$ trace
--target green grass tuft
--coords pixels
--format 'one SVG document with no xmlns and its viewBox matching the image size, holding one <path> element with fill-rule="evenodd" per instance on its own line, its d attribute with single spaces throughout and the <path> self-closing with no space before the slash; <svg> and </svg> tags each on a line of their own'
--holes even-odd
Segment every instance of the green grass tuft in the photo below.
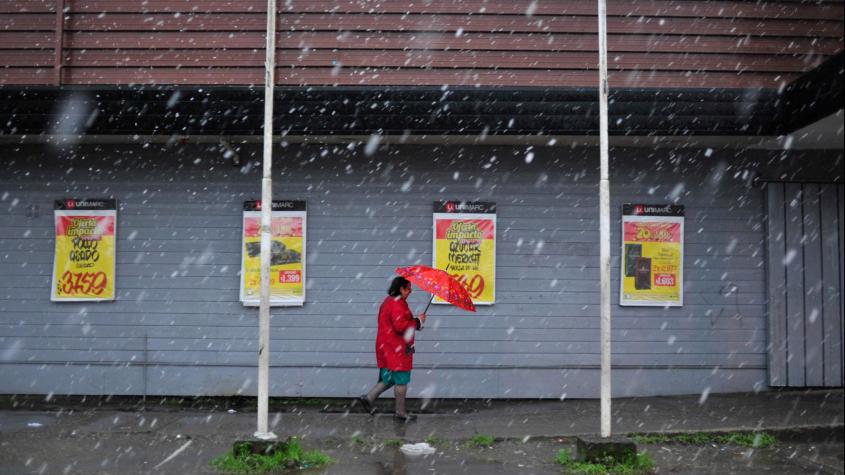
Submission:
<svg viewBox="0 0 845 475">
<path fill-rule="evenodd" d="M 476 434 L 465 444 L 469 447 L 485 447 L 490 448 L 495 442 L 495 437 L 488 435 L 480 434 Z"/>
<path fill-rule="evenodd" d="M 447 440 L 433 435 L 429 435 L 424 441 L 430 445 L 434 447 L 444 447 L 449 444 Z"/>
<path fill-rule="evenodd" d="M 554 462 L 564 467 L 569 473 L 586 474 L 610 474 L 635 475 L 651 473 L 655 463 L 647 453 L 638 453 L 634 459 L 626 461 L 617 461 L 609 460 L 603 463 L 578 462 L 573 459 L 567 450 L 561 449 L 558 453 Z"/>
<path fill-rule="evenodd" d="M 209 463 L 217 470 L 228 473 L 265 473 L 287 469 L 302 469 L 322 466 L 333 462 L 333 459 L 317 450 L 305 451 L 296 439 L 291 438 L 285 443 L 284 448 L 267 455 L 251 453 L 248 445 L 242 445 L 233 449 L 233 451 L 214 459 Z"/>
<path fill-rule="evenodd" d="M 676 436 L 676 440 L 684 444 L 693 445 L 701 445 L 706 444 L 712 441 L 713 439 L 712 435 L 707 433 L 698 432 L 698 433 L 683 434 L 679 434 Z"/>
<path fill-rule="evenodd" d="M 555 463 L 565 466 L 571 465 L 574 462 L 568 450 L 560 449 L 555 460 Z"/>
</svg>

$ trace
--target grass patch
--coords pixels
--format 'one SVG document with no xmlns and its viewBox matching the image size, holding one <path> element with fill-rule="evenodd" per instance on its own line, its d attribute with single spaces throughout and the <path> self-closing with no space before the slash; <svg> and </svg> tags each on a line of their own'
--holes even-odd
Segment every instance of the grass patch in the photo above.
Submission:
<svg viewBox="0 0 845 475">
<path fill-rule="evenodd" d="M 488 448 L 492 446 L 495 442 L 495 437 L 488 435 L 480 434 L 476 434 L 465 444 L 469 447 L 474 447 L 479 448 L 484 447 Z"/>
<path fill-rule="evenodd" d="M 567 450 L 562 449 L 558 452 L 555 462 L 571 473 L 584 474 L 610 474 L 635 475 L 651 473 L 655 463 L 647 453 L 638 453 L 633 459 L 625 461 L 619 461 L 609 460 L 604 463 L 596 463 L 575 461 Z"/>
<path fill-rule="evenodd" d="M 683 444 L 692 445 L 701 445 L 709 443 L 713 440 L 711 434 L 698 432 L 700 433 L 680 434 L 677 435 L 677 441 Z"/>
<path fill-rule="evenodd" d="M 679 434 L 633 434 L 629 437 L 637 443 L 644 444 L 657 444 L 676 443 L 690 445 L 702 445 L 710 443 L 755 448 L 767 448 L 773 446 L 776 442 L 776 438 L 772 435 L 765 432 L 745 432 L 717 433 L 695 432 L 697 433 Z"/>
<path fill-rule="evenodd" d="M 384 441 L 384 445 L 390 447 L 397 447 L 402 446 L 403 442 L 402 440 L 394 439 L 389 439 Z"/>
<path fill-rule="evenodd" d="M 265 473 L 289 469 L 302 469 L 321 466 L 334 462 L 330 457 L 317 450 L 308 451 L 304 450 L 297 439 L 291 438 L 283 445 L 281 449 L 269 454 L 252 454 L 249 444 L 244 444 L 234 447 L 233 451 L 214 459 L 210 463 L 214 468 L 222 472 L 243 474 L 250 473 Z"/>
<path fill-rule="evenodd" d="M 447 440 L 433 435 L 429 435 L 431 436 L 426 437 L 424 441 L 430 445 L 434 447 L 444 447 L 449 444 Z"/>
<path fill-rule="evenodd" d="M 628 437 L 638 444 L 662 444 L 666 443 L 675 442 L 675 440 L 673 440 L 671 435 L 663 434 L 632 434 Z"/>
</svg>

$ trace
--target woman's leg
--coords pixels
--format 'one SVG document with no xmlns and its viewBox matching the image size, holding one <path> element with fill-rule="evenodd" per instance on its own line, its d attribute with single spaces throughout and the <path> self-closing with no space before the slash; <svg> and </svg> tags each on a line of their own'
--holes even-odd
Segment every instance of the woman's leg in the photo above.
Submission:
<svg viewBox="0 0 845 475">
<path fill-rule="evenodd" d="M 403 416 L 407 414 L 405 406 L 405 402 L 407 390 L 407 385 L 394 385 L 395 403 L 395 413 Z"/>
<path fill-rule="evenodd" d="M 380 381 L 366 394 L 367 400 L 372 403 L 385 391 L 390 388 L 384 383 Z"/>
</svg>

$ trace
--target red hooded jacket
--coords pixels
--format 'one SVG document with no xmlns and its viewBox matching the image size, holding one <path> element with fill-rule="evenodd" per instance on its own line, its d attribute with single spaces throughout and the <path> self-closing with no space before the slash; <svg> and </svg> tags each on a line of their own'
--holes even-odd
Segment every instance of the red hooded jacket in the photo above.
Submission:
<svg viewBox="0 0 845 475">
<path fill-rule="evenodd" d="M 378 317 L 378 330 L 375 347 L 376 352 L 377 366 L 393 371 L 410 371 L 413 367 L 413 355 L 414 335 L 415 331 L 419 326 L 405 300 L 401 298 L 388 296 L 381 305 Z"/>
</svg>

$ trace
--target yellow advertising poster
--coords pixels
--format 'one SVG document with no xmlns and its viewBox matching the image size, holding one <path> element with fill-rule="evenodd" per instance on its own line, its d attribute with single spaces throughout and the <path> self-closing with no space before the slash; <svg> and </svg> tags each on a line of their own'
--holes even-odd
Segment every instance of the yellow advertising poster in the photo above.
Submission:
<svg viewBox="0 0 845 475">
<path fill-rule="evenodd" d="M 623 241 L 621 275 L 620 305 L 641 306 L 683 306 L 683 240 L 684 206 L 673 205 L 625 204 L 623 208 Z"/>
<path fill-rule="evenodd" d="M 55 249 L 52 282 L 51 300 L 56 302 L 79 301 L 109 301 L 115 299 L 115 274 L 116 200 L 108 199 L 64 199 L 55 201 L 54 213 L 55 227 Z"/>
<path fill-rule="evenodd" d="M 274 201 L 271 219 L 270 278 L 270 305 L 275 306 L 302 306 L 305 300 L 305 264 L 306 222 L 306 205 L 304 201 Z M 260 299 L 261 201 L 246 201 L 244 205 L 241 281 L 240 299 L 245 306 L 259 306 Z"/>
<path fill-rule="evenodd" d="M 434 267 L 444 270 L 465 286 L 475 305 L 491 305 L 495 303 L 495 290 L 496 224 L 495 203 L 446 201 L 434 203 L 434 222 L 433 243 Z M 435 298 L 433 303 L 448 303 L 441 299 Z"/>
</svg>

